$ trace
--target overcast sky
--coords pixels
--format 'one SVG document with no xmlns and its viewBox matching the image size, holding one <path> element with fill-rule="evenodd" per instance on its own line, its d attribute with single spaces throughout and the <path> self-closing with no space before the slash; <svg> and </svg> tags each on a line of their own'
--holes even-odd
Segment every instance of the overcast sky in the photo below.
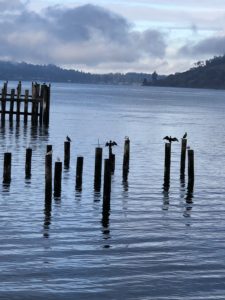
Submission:
<svg viewBox="0 0 225 300">
<path fill-rule="evenodd" d="M 131 71 L 152 73 L 155 69 L 159 74 L 167 74 L 185 70 L 193 66 L 194 62 L 225 53 L 225 0 L 189 0 L 185 2 L 180 0 L 97 0 L 91 0 L 87 2 L 83 0 L 0 0 L 1 29 L 0 34 L 0 59 L 43 64 L 52 63 L 64 67 L 100 73 L 111 72 L 124 72 Z"/>
</svg>

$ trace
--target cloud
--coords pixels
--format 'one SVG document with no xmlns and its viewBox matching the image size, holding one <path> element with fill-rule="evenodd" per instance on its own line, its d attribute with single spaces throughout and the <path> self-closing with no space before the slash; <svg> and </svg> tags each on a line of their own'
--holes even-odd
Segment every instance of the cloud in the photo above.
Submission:
<svg viewBox="0 0 225 300">
<path fill-rule="evenodd" d="M 186 56 L 207 55 L 221 55 L 225 54 L 225 36 L 217 36 L 213 37 L 210 37 L 203 40 L 193 45 L 191 43 L 185 45 L 179 49 L 179 54 L 182 55 Z"/>
<path fill-rule="evenodd" d="M 123 17 L 99 6 L 93 5 L 85 5 L 75 8 L 49 7 L 41 14 L 30 11 L 20 1 L 12 0 L 11 5 L 21 11 L 9 19 L 1 20 L 0 45 L 0 59 L 5 58 L 16 61 L 24 61 L 36 63 L 52 63 L 65 66 L 76 65 L 85 65 L 87 68 L 104 64 L 113 64 L 117 65 L 121 62 L 130 63 L 137 63 L 144 59 L 163 58 L 167 47 L 165 40 L 165 36 L 160 32 L 156 30 L 135 31 L 131 24 Z M 8 2 L 4 1 L 0 1 L 0 9 L 3 4 L 4 9 L 9 9 Z"/>
<path fill-rule="evenodd" d="M 23 10 L 25 7 L 25 3 L 19 0 L 0 0 L 0 14 L 9 13 L 15 13 L 17 11 Z"/>
</svg>

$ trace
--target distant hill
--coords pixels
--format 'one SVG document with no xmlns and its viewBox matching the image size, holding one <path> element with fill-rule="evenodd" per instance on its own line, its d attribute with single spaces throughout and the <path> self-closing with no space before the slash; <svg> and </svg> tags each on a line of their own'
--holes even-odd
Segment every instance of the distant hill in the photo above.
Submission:
<svg viewBox="0 0 225 300">
<path fill-rule="evenodd" d="M 87 73 L 75 70 L 71 70 L 63 69 L 57 66 L 51 64 L 47 65 L 36 65 L 25 63 L 26 62 L 18 63 L 0 61 L 0 80 L 20 80 L 50 82 L 61 82 L 84 83 L 114 84 L 142 84 L 145 77 L 149 82 L 151 79 L 151 74 L 141 73 L 129 73 L 123 74 L 119 73 L 99 74 L 95 74 Z"/>
<path fill-rule="evenodd" d="M 160 80 L 157 78 L 154 80 L 149 80 L 151 81 L 145 80 L 143 81 L 143 85 L 150 86 L 164 86 L 177 87 L 200 88 L 225 89 L 225 56 L 219 56 L 205 61 L 198 61 L 193 68 L 185 72 L 179 73 L 175 73 L 174 75 L 170 75 Z"/>
</svg>

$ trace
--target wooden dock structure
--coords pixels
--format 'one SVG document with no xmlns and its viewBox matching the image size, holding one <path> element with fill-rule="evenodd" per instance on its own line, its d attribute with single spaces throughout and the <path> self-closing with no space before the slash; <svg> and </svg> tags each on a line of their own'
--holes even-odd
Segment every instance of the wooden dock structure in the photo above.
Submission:
<svg viewBox="0 0 225 300">
<path fill-rule="evenodd" d="M 15 116 L 17 124 L 21 121 L 21 116 L 23 116 L 23 120 L 26 125 L 29 116 L 33 125 L 38 125 L 38 124 L 47 126 L 49 125 L 50 105 L 50 85 L 44 84 L 40 84 L 36 82 L 32 82 L 32 88 L 30 92 L 27 88 L 22 94 L 22 84 L 20 80 L 16 89 L 8 90 L 8 82 L 4 82 L 0 95 L 0 106 L 1 122 L 4 124 L 7 115 L 9 115 L 9 121 L 13 122 Z"/>
</svg>

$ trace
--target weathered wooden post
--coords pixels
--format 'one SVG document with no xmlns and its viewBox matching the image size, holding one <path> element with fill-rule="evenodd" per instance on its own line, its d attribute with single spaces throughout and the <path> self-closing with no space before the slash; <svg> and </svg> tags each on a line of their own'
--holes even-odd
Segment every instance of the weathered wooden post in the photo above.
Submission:
<svg viewBox="0 0 225 300">
<path fill-rule="evenodd" d="M 61 189 L 62 173 L 62 162 L 58 161 L 56 162 L 55 163 L 54 181 L 54 196 L 56 197 L 60 197 L 61 195 Z"/>
<path fill-rule="evenodd" d="M 101 181 L 102 165 L 102 152 L 103 152 L 101 147 L 97 147 L 95 150 L 95 165 L 94 182 L 94 190 L 98 192 L 100 192 L 101 188 Z"/>
<path fill-rule="evenodd" d="M 50 84 L 48 87 L 45 83 L 42 88 L 43 88 L 43 122 L 45 126 L 48 126 L 49 122 L 50 103 Z"/>
<path fill-rule="evenodd" d="M 184 177 L 185 176 L 185 172 L 186 158 L 186 152 L 187 144 L 187 140 L 186 138 L 182 138 L 181 141 L 181 154 L 180 169 L 180 177 Z"/>
<path fill-rule="evenodd" d="M 6 93 L 4 88 L 3 87 L 2 92 L 1 104 L 2 112 L 1 117 L 1 121 L 4 125 L 5 122 L 5 118 L 6 104 Z"/>
<path fill-rule="evenodd" d="M 13 120 L 14 105 L 15 90 L 16 89 L 11 89 L 10 104 L 9 120 L 11 123 Z"/>
<path fill-rule="evenodd" d="M 129 170 L 129 166 L 130 154 L 130 140 L 127 136 L 125 139 L 124 145 L 124 149 L 123 164 L 123 178 L 126 182 L 128 174 Z"/>
<path fill-rule="evenodd" d="M 115 170 L 115 154 L 112 153 L 111 156 L 111 160 L 110 158 L 111 162 L 111 173 L 114 174 Z"/>
<path fill-rule="evenodd" d="M 19 123 L 20 121 L 20 112 L 21 98 L 20 100 L 21 96 L 21 93 L 22 85 L 20 80 L 17 87 L 17 95 L 16 102 L 17 106 L 16 115 L 16 122 Z"/>
<path fill-rule="evenodd" d="M 108 211 L 110 209 L 110 205 L 111 187 L 111 164 L 109 159 L 105 159 L 104 162 L 104 180 L 103 197 L 103 211 Z"/>
<path fill-rule="evenodd" d="M 40 85 L 36 83 L 32 83 L 32 114 L 31 119 L 32 121 L 32 125 L 37 125 L 38 121 L 38 113 L 39 97 L 39 93 Z"/>
<path fill-rule="evenodd" d="M 188 186 L 194 186 L 194 150 L 188 150 Z"/>
<path fill-rule="evenodd" d="M 26 155 L 25 170 L 25 178 L 27 179 L 31 177 L 31 168 L 32 154 L 32 150 L 31 148 L 27 148 L 26 151 Z"/>
<path fill-rule="evenodd" d="M 64 168 L 68 169 L 70 165 L 70 141 L 65 141 L 64 144 Z"/>
<path fill-rule="evenodd" d="M 25 90 L 24 106 L 24 123 L 27 124 L 28 116 L 28 104 L 29 94 L 29 90 Z"/>
<path fill-rule="evenodd" d="M 171 143 L 165 143 L 165 155 L 164 172 L 164 189 L 167 190 L 169 189 L 170 181 L 170 174 L 171 158 Z"/>
<path fill-rule="evenodd" d="M 48 144 L 46 147 L 46 153 L 52 152 L 52 145 Z"/>
<path fill-rule="evenodd" d="M 76 173 L 76 190 L 81 191 L 82 189 L 82 182 L 83 166 L 83 157 L 79 156 L 81 157 L 77 157 Z"/>
<path fill-rule="evenodd" d="M 10 184 L 11 180 L 11 160 L 12 156 L 11 153 L 7 152 L 5 153 L 4 154 L 4 161 L 3 178 L 3 183 L 6 184 Z"/>
<path fill-rule="evenodd" d="M 51 199 L 52 193 L 52 155 L 51 151 L 48 151 L 45 156 L 45 194 L 46 198 Z"/>
</svg>

